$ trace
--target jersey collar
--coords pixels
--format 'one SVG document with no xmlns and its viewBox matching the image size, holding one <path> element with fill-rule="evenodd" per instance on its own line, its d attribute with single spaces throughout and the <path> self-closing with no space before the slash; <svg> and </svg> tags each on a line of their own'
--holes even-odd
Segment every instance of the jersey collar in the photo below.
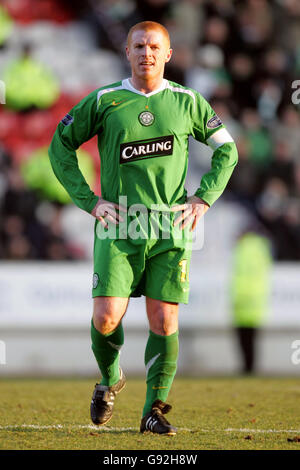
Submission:
<svg viewBox="0 0 300 470">
<path fill-rule="evenodd" d="M 161 86 L 157 89 L 149 93 L 144 93 L 139 90 L 136 89 L 131 83 L 130 78 L 128 78 L 122 81 L 122 87 L 134 93 L 139 94 L 146 97 L 149 97 L 162 91 L 167 88 L 168 84 L 168 81 L 165 79 L 162 80 L 162 82 Z"/>
</svg>

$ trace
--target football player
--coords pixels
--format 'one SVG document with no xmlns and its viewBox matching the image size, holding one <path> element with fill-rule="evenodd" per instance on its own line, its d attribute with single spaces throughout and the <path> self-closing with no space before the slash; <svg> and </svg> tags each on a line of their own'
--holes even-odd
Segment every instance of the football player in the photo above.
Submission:
<svg viewBox="0 0 300 470">
<path fill-rule="evenodd" d="M 91 418 L 94 424 L 104 425 L 112 416 L 115 397 L 125 386 L 125 376 L 119 364 L 119 353 L 124 341 L 122 322 L 130 297 L 145 295 L 149 327 L 149 336 L 144 355 L 147 387 L 146 397 L 141 419 L 140 431 L 174 435 L 178 431 L 163 416 L 172 409 L 166 402 L 176 371 L 178 352 L 178 304 L 188 302 L 189 288 L 188 276 L 192 247 L 192 233 L 200 219 L 223 192 L 237 162 L 237 150 L 232 138 L 219 118 L 205 99 L 197 91 L 164 79 L 165 64 L 171 59 L 172 53 L 168 31 L 159 23 L 147 21 L 134 25 L 129 31 L 126 52 L 131 68 L 131 76 L 120 81 L 100 88 L 91 93 L 72 109 L 58 126 L 49 149 L 50 158 L 54 172 L 77 206 L 95 216 L 93 296 L 94 304 L 91 328 L 92 348 L 102 375 L 100 383 L 95 386 L 91 406 Z M 184 187 L 188 162 L 188 143 L 189 135 L 213 149 L 211 168 L 202 178 L 194 195 L 188 196 Z M 97 134 L 101 164 L 101 197 L 96 196 L 86 182 L 78 166 L 75 149 Z"/>
</svg>

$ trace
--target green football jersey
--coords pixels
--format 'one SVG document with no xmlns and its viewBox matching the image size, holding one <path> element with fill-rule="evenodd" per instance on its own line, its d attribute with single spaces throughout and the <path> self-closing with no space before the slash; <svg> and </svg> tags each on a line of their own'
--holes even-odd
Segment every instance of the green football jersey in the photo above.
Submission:
<svg viewBox="0 0 300 470">
<path fill-rule="evenodd" d="M 186 198 L 185 182 L 188 164 L 188 136 L 193 136 L 196 140 L 213 148 L 211 171 L 203 175 L 199 188 L 195 193 L 211 206 L 223 191 L 237 162 L 237 151 L 234 143 L 221 121 L 206 100 L 196 91 L 164 79 L 160 88 L 150 93 L 144 93 L 134 88 L 128 78 L 124 80 L 93 91 L 71 110 L 58 125 L 49 149 L 49 154 L 53 169 L 57 177 L 69 193 L 75 204 L 90 213 L 97 202 L 97 196 L 91 191 L 78 167 L 76 151 L 81 144 L 98 134 L 98 147 L 101 160 L 101 197 L 117 204 L 120 196 L 127 196 L 127 205 L 142 204 L 149 208 L 157 204 L 166 208 L 184 202 Z"/>
</svg>

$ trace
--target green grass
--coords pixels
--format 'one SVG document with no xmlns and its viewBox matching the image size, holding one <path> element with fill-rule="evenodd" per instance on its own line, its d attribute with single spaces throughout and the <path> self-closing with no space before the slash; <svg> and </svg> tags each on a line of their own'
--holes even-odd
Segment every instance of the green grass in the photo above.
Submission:
<svg viewBox="0 0 300 470">
<path fill-rule="evenodd" d="M 179 377 L 175 379 L 168 401 L 174 408 L 167 417 L 180 430 L 176 436 L 142 435 L 138 431 L 145 392 L 145 382 L 141 379 L 129 378 L 125 389 L 116 399 L 114 416 L 105 428 L 90 428 L 89 408 L 92 391 L 96 380 L 90 379 L 0 379 L 0 449 L 50 449 L 137 450 L 183 450 L 222 449 L 226 450 L 245 449 L 289 449 L 300 450 L 300 442 L 288 442 L 300 434 L 291 430 L 300 430 L 300 381 L 295 378 L 260 378 L 256 377 L 216 378 L 183 378 Z M 21 427 L 25 425 L 48 426 L 62 424 L 61 428 L 48 428 Z"/>
</svg>

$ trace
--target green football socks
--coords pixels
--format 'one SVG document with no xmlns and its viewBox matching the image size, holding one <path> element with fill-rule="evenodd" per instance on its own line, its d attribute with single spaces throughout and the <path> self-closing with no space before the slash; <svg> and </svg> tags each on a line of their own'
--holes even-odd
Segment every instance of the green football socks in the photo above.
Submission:
<svg viewBox="0 0 300 470">
<path fill-rule="evenodd" d="M 149 336 L 145 351 L 146 380 L 147 384 L 146 400 L 143 411 L 143 416 L 151 410 L 152 403 L 157 399 L 159 399 L 165 402 L 173 382 L 177 367 L 177 361 L 179 349 L 178 335 L 178 331 L 168 336 L 158 335 L 149 330 Z"/>
<path fill-rule="evenodd" d="M 122 324 L 121 322 L 114 331 L 105 335 L 102 334 L 95 328 L 92 319 L 91 326 L 91 331 L 92 349 L 102 375 L 101 385 L 111 386 L 117 383 L 120 379 L 119 368 L 119 363 L 120 349 L 124 342 L 124 333 Z"/>
</svg>

